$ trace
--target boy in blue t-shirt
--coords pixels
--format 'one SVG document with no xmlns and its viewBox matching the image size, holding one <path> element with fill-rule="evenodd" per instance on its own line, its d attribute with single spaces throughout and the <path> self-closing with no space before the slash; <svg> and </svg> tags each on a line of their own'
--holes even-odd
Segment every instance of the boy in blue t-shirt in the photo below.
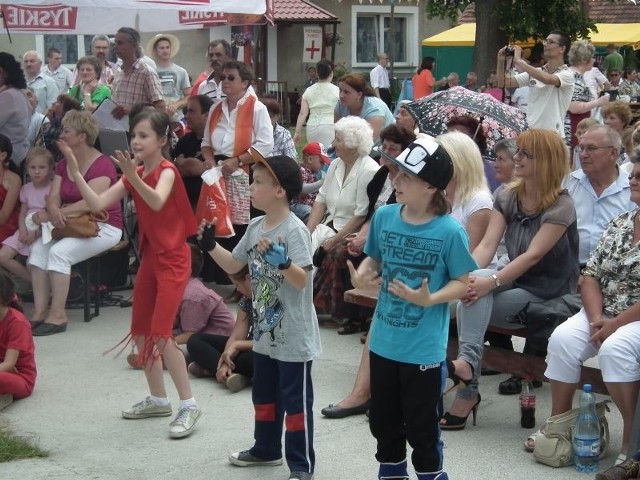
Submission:
<svg viewBox="0 0 640 480">
<path fill-rule="evenodd" d="M 282 428 L 285 423 L 285 452 L 288 465 L 291 471 L 290 480 L 312 480 L 315 464 L 315 455 L 313 445 L 313 388 L 311 378 L 312 361 L 320 355 L 321 351 L 318 323 L 313 303 L 312 264 L 311 238 L 306 226 L 289 210 L 289 202 L 302 191 L 302 183 L 299 167 L 295 160 L 285 156 L 263 158 L 256 150 L 250 149 L 254 161 L 253 182 L 250 188 L 252 205 L 265 212 L 264 216 L 253 219 L 239 243 L 231 253 L 215 243 L 215 227 L 210 225 L 203 228 L 200 245 L 226 273 L 235 273 L 248 264 L 252 287 L 254 373 L 252 395 L 255 411 L 254 444 L 251 449 L 234 453 L 228 458 L 231 463 L 238 466 L 280 465 L 282 461 Z"/>
<path fill-rule="evenodd" d="M 370 331 L 371 394 L 370 407 L 370 429 L 377 442 L 376 458 L 380 462 L 378 479 L 407 479 L 406 441 L 413 447 L 412 462 L 419 480 L 445 480 L 449 478 L 443 470 L 442 445 L 438 421 L 442 414 L 442 391 L 447 374 L 446 353 L 449 319 L 448 302 L 464 295 L 467 289 L 468 273 L 477 268 L 468 248 L 468 239 L 464 228 L 448 215 L 450 208 L 443 191 L 453 175 L 453 165 L 448 153 L 431 138 L 419 138 L 396 158 L 384 156 L 400 168 L 393 182 L 398 204 L 380 207 L 373 216 L 365 249 L 368 256 L 356 270 L 349 262 L 353 286 L 363 289 L 379 289 L 379 296 Z"/>
</svg>

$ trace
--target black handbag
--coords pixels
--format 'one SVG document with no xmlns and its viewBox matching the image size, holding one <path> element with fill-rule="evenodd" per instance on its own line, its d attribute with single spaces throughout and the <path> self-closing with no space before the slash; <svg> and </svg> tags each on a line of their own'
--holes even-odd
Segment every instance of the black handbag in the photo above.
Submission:
<svg viewBox="0 0 640 480">
<path fill-rule="evenodd" d="M 506 319 L 509 323 L 520 324 L 527 328 L 527 335 L 526 337 L 528 346 L 535 351 L 546 354 L 548 341 L 554 329 L 568 318 L 576 314 L 583 307 L 580 293 L 574 293 L 543 301 L 532 301 L 527 303 L 525 307 L 514 316 L 510 316 Z"/>
</svg>

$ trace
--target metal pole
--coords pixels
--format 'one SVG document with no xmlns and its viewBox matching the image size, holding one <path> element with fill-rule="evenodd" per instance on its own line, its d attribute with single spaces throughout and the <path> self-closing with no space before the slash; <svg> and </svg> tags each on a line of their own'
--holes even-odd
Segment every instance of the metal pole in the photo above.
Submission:
<svg viewBox="0 0 640 480">
<path fill-rule="evenodd" d="M 389 46 L 386 47 L 388 51 L 387 53 L 389 58 L 390 68 L 390 77 L 392 84 L 394 81 L 394 64 L 395 34 L 394 16 L 395 12 L 395 0 L 389 0 L 390 6 L 390 20 L 391 24 L 390 27 L 389 42 Z"/>
</svg>

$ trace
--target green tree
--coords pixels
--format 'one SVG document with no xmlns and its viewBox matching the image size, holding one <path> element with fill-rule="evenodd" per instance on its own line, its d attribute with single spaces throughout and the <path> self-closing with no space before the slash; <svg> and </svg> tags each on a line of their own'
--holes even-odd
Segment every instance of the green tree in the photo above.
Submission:
<svg viewBox="0 0 640 480">
<path fill-rule="evenodd" d="M 558 30 L 565 32 L 571 39 L 588 36 L 590 31 L 596 31 L 595 23 L 588 18 L 588 0 L 529 0 L 525 1 L 511 0 L 484 0 L 480 1 L 458 0 L 431 0 L 427 3 L 426 10 L 428 18 L 440 17 L 450 19 L 452 24 L 456 22 L 461 12 L 470 4 L 474 4 L 476 20 L 476 34 L 473 69 L 478 74 L 479 82 L 484 82 L 491 70 L 495 70 L 497 50 L 509 42 L 533 40 L 540 41 L 551 31 Z"/>
</svg>

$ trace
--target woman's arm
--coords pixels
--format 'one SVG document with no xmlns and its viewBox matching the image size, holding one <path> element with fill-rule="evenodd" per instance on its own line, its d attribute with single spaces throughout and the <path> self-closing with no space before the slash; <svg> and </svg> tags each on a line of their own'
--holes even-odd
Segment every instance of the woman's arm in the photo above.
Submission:
<svg viewBox="0 0 640 480">
<path fill-rule="evenodd" d="M 364 222 L 366 217 L 364 216 L 354 216 L 345 224 L 343 228 L 339 230 L 336 234 L 325 241 L 322 245 L 324 249 L 328 251 L 333 249 L 335 247 L 349 235 L 349 234 L 357 232 Z"/>
<path fill-rule="evenodd" d="M 309 106 L 307 101 L 302 97 L 301 103 L 301 107 L 300 112 L 297 119 L 294 136 L 293 137 L 294 144 L 297 146 L 299 144 L 301 137 L 301 132 L 304 124 L 309 114 Z"/>
<path fill-rule="evenodd" d="M 13 349 L 7 349 L 4 359 L 0 364 L 0 372 L 15 372 L 15 366 L 17 362 L 19 355 L 19 350 Z"/>
<path fill-rule="evenodd" d="M 1 208 L 0 209 L 0 225 L 4 225 L 11 216 L 18 201 L 19 193 L 21 186 L 22 186 L 21 181 L 18 175 L 8 170 L 5 170 L 3 181 L 3 185 L 7 191 L 7 193 Z"/>
<path fill-rule="evenodd" d="M 506 222 L 501 212 L 495 209 L 490 212 L 489 222 L 484 235 L 475 249 L 470 249 L 471 252 L 474 259 L 480 268 L 485 268 L 492 260 L 497 250 L 499 244 L 504 234 L 506 227 Z"/>
<path fill-rule="evenodd" d="M 485 208 L 473 213 L 468 219 L 467 224 L 465 229 L 469 238 L 469 249 L 472 253 L 484 237 L 487 231 L 490 222 L 492 210 Z"/>
<path fill-rule="evenodd" d="M 313 233 L 317 226 L 322 220 L 325 214 L 326 210 L 326 203 L 318 202 L 316 198 L 313 204 L 309 217 L 307 221 L 307 227 L 311 234 Z"/>
<path fill-rule="evenodd" d="M 597 99 L 590 101 L 586 102 L 580 101 L 572 101 L 570 104 L 568 109 L 570 113 L 575 114 L 581 114 L 589 112 L 593 109 L 597 107 L 605 104 L 609 102 L 610 98 L 608 95 L 603 95 Z"/>
<path fill-rule="evenodd" d="M 60 209 L 62 213 L 66 217 L 71 217 L 91 211 L 91 209 L 85 200 L 83 199 L 74 203 L 62 206 Z M 112 180 L 108 177 L 98 177 L 93 179 L 92 179 L 87 182 L 90 188 L 99 195 L 109 189 Z"/>
</svg>

